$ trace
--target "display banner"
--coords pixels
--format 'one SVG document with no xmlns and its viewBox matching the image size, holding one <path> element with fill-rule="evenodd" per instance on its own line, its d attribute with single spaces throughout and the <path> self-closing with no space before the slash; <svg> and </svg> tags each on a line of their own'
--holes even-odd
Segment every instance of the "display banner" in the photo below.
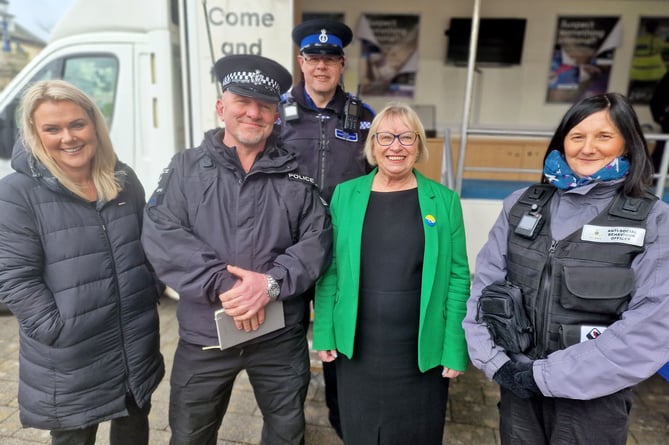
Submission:
<svg viewBox="0 0 669 445">
<path fill-rule="evenodd" d="M 356 31 L 356 37 L 361 41 L 360 80 L 360 91 L 363 96 L 391 96 L 413 97 L 415 88 L 415 79 L 418 66 L 418 49 L 419 15 L 362 14 L 359 20 Z"/>
<path fill-rule="evenodd" d="M 635 41 L 634 51 L 629 76 L 628 97 L 632 103 L 648 104 L 659 81 L 669 70 L 669 17 L 642 17 L 639 21 L 638 31 Z"/>
<path fill-rule="evenodd" d="M 550 102 L 561 103 L 572 103 L 586 97 L 604 93 L 608 91 L 610 73 L 614 58 L 615 48 L 619 47 L 622 41 L 622 27 L 619 17 L 590 16 L 558 16 L 557 27 L 550 68 L 546 100 Z"/>
</svg>

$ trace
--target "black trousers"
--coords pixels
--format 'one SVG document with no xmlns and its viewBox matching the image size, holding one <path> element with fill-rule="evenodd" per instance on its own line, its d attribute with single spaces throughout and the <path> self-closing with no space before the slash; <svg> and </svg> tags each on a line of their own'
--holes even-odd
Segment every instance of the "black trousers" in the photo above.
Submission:
<svg viewBox="0 0 669 445">
<path fill-rule="evenodd" d="M 169 408 L 169 422 L 172 433 L 170 445 L 216 445 L 217 434 L 229 404 L 234 381 L 240 371 L 246 370 L 258 405 L 263 415 L 264 421 L 260 443 L 266 445 L 300 445 L 304 443 L 304 406 L 310 375 L 308 349 L 303 325 L 291 327 L 277 337 L 241 348 L 232 348 L 224 350 L 204 350 L 199 346 L 180 341 L 175 354 L 171 378 L 171 390 Z"/>
<path fill-rule="evenodd" d="M 109 441 L 110 445 L 148 445 L 149 441 L 149 428 L 148 417 L 151 406 L 149 402 L 145 407 L 139 408 L 131 395 L 126 395 L 126 405 L 129 415 L 111 420 L 110 433 L 110 437 Z M 98 424 L 85 428 L 81 429 L 63 430 L 52 430 L 50 433 L 52 438 L 51 445 L 91 445 L 95 444 Z"/>
<path fill-rule="evenodd" d="M 527 399 L 519 398 L 509 391 L 502 388 L 499 406 L 501 444 L 507 445 L 625 445 L 627 441 L 632 392 L 629 388 L 605 397 L 589 400 L 579 400 L 538 396 Z"/>
<path fill-rule="evenodd" d="M 328 411 L 328 420 L 338 436 L 342 439 L 342 430 L 338 403 L 336 371 L 335 362 L 322 362 L 323 377 L 324 381 L 325 400 Z M 315 288 L 313 287 L 305 292 L 306 298 L 304 321 L 304 325 L 305 331 L 308 331 L 311 318 L 311 303 L 315 303 Z"/>
<path fill-rule="evenodd" d="M 324 382 L 325 400 L 328 411 L 328 419 L 331 425 L 339 437 L 342 438 L 342 433 L 341 424 L 338 401 L 337 390 L 336 366 L 335 362 L 323 362 L 322 365 Z"/>
</svg>

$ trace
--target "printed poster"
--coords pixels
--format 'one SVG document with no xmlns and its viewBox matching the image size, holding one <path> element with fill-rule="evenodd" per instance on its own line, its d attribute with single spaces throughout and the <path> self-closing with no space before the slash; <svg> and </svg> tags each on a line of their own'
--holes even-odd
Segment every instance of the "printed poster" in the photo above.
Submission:
<svg viewBox="0 0 669 445">
<path fill-rule="evenodd" d="M 415 89 L 415 79 L 418 66 L 418 49 L 419 15 L 362 14 L 357 25 L 356 35 L 361 44 L 360 77 L 360 94 L 364 96 L 413 97 Z"/>
<path fill-rule="evenodd" d="M 669 17 L 640 17 L 638 31 L 635 40 L 634 51 L 629 76 L 628 97 L 632 103 L 641 104 L 648 104 L 659 81 L 669 70 Z"/>
<path fill-rule="evenodd" d="M 608 88 L 611 68 L 613 62 L 615 50 L 622 42 L 622 27 L 619 17 L 560 16 L 558 21 L 550 68 L 546 101 L 550 103 L 573 103 L 583 98 L 607 92 Z"/>
</svg>

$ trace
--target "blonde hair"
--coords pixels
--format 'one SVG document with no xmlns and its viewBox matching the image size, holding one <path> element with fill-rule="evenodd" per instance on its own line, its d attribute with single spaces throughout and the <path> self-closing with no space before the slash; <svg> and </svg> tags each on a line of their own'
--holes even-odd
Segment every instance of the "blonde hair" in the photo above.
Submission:
<svg viewBox="0 0 669 445">
<path fill-rule="evenodd" d="M 363 150 L 365 156 L 369 164 L 373 166 L 378 165 L 373 153 L 373 146 L 375 139 L 375 135 L 381 122 L 388 120 L 394 117 L 418 134 L 418 149 L 416 161 L 428 160 L 428 150 L 425 142 L 426 138 L 424 128 L 415 110 L 405 103 L 399 102 L 390 102 L 387 106 L 382 109 L 375 117 L 372 122 L 370 128 Z"/>
<path fill-rule="evenodd" d="M 70 83 L 62 80 L 47 80 L 34 83 L 24 92 L 21 107 L 22 133 L 25 149 L 48 169 L 66 189 L 85 199 L 87 198 L 81 187 L 67 176 L 44 147 L 35 127 L 33 116 L 35 111 L 42 103 L 50 101 L 56 102 L 67 101 L 79 106 L 85 111 L 94 126 L 97 142 L 97 148 L 92 160 L 92 169 L 91 174 L 98 196 L 98 200 L 109 201 L 117 197 L 122 188 L 119 178 L 115 172 L 116 158 L 104 117 L 90 97 Z"/>
</svg>

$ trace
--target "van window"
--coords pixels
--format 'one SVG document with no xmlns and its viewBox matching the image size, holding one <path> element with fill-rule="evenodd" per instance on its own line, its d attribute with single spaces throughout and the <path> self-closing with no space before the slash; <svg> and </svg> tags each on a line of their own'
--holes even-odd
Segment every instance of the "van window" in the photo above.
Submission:
<svg viewBox="0 0 669 445">
<path fill-rule="evenodd" d="M 102 112 L 107 122 L 108 127 L 111 128 L 115 101 L 114 102 L 118 78 L 118 60 L 112 56 L 86 56 L 66 59 L 64 64 L 63 79 L 77 86 L 92 98 Z"/>
<path fill-rule="evenodd" d="M 110 129 L 111 127 L 114 108 L 114 101 L 118 79 L 119 64 L 117 58 L 111 55 L 94 54 L 55 60 L 46 66 L 35 75 L 31 82 L 54 79 L 63 79 L 75 85 L 91 97 L 102 112 Z"/>
<path fill-rule="evenodd" d="M 118 59 L 112 54 L 90 54 L 67 58 L 56 59 L 40 70 L 31 80 L 30 84 L 40 80 L 63 79 L 73 84 L 89 95 L 100 109 L 105 118 L 108 128 L 112 128 L 112 123 L 119 70 Z M 0 159 L 10 159 L 14 141 L 18 138 L 20 121 L 19 111 L 19 98 L 15 98 L 6 109 L 0 111 Z"/>
</svg>

